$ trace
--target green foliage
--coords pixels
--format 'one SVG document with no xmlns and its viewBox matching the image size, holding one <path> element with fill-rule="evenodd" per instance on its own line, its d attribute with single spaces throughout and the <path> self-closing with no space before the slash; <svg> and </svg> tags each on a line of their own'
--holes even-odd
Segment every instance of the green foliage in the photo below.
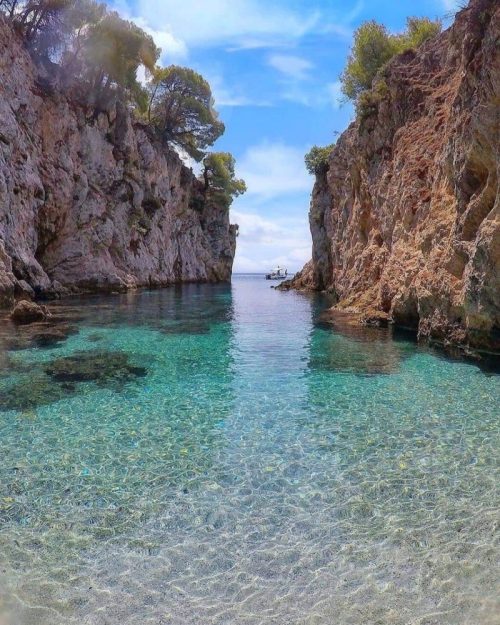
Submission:
<svg viewBox="0 0 500 625">
<path fill-rule="evenodd" d="M 441 29 L 441 22 L 423 18 L 410 17 L 407 21 L 407 30 L 402 34 L 396 35 L 390 34 L 384 26 L 374 21 L 365 22 L 355 32 L 353 45 L 344 71 L 341 76 L 342 91 L 348 99 L 356 100 L 362 92 L 371 88 L 376 76 L 392 57 L 409 49 L 418 47 L 425 41 L 439 33 Z"/>
<path fill-rule="evenodd" d="M 388 95 L 388 86 L 384 79 L 377 78 L 372 88 L 372 89 L 364 91 L 360 94 L 356 102 L 356 110 L 359 120 L 362 122 L 370 116 L 377 112 L 379 104 Z"/>
<path fill-rule="evenodd" d="M 64 16 L 75 0 L 11 0 L 3 10 L 16 25 L 23 35 L 31 50 L 42 56 L 47 56 L 49 52 L 57 48 L 64 32 Z"/>
<path fill-rule="evenodd" d="M 134 105 L 137 114 L 148 120 L 164 141 L 182 150 L 197 160 L 202 160 L 207 147 L 212 145 L 225 129 L 214 108 L 210 86 L 198 73 L 186 68 L 171 66 L 163 69 L 156 66 L 160 53 L 152 38 L 135 24 L 124 19 L 96 0 L 0 0 L 0 10 L 22 35 L 34 59 L 43 64 L 49 70 L 51 87 L 65 89 L 97 113 L 110 110 L 117 100 Z M 146 89 L 137 79 L 138 71 L 141 66 L 153 77 Z"/>
<path fill-rule="evenodd" d="M 166 68 L 157 70 L 154 74 L 150 84 L 150 95 L 149 120 L 164 141 L 180 148 L 197 161 L 203 158 L 205 149 L 216 141 L 223 133 L 225 128 L 213 106 L 213 99 L 209 84 L 200 74 L 190 69 L 173 65 Z"/>
<path fill-rule="evenodd" d="M 141 64 L 152 72 L 160 53 L 152 38 L 134 24 L 120 18 L 118 13 L 106 13 L 103 18 L 90 29 L 82 48 L 81 54 L 84 74 L 88 81 L 95 104 L 106 103 L 111 93 L 126 93 L 137 100 L 141 99 L 145 108 L 145 98 L 137 79 L 137 70 Z"/>
<path fill-rule="evenodd" d="M 149 93 L 147 89 L 142 85 L 136 81 L 130 91 L 131 97 L 135 105 L 135 110 L 138 118 L 146 119 L 149 103 Z"/>
<path fill-rule="evenodd" d="M 58 30 L 63 30 L 64 23 L 68 14 L 73 11 L 86 12 L 91 0 L 0 0 L 0 10 L 13 22 L 20 28 L 26 40 L 34 40 L 38 34 L 49 29 Z"/>
<path fill-rule="evenodd" d="M 63 69 L 65 74 L 69 77 L 75 77 L 75 74 L 82 71 L 83 61 L 83 52 L 88 37 L 92 34 L 93 30 L 105 18 L 107 11 L 105 5 L 93 0 L 81 0 L 78 2 L 73 2 L 69 9 L 64 12 L 62 32 L 57 33 L 59 40 L 59 44 L 62 48 L 60 56 L 60 64 Z"/>
<path fill-rule="evenodd" d="M 313 146 L 311 150 L 305 155 L 305 162 L 307 170 L 311 175 L 319 175 L 326 172 L 328 168 L 328 161 L 330 154 L 334 147 L 334 143 L 325 147 Z"/>
<path fill-rule="evenodd" d="M 216 203 L 230 206 L 234 198 L 246 192 L 246 185 L 244 181 L 235 177 L 235 159 L 230 153 L 224 152 L 215 152 L 207 154 L 203 160 L 203 164 L 204 168 L 202 173 L 205 186 L 205 196 Z"/>
<path fill-rule="evenodd" d="M 362 91 L 370 88 L 377 73 L 397 52 L 394 40 L 384 26 L 374 21 L 369 21 L 361 25 L 356 31 L 354 37 L 354 44 L 348 59 L 346 67 L 341 77 L 342 91 L 349 99 L 355 100 Z"/>
<path fill-rule="evenodd" d="M 57 28 L 63 18 L 64 13 L 71 7 L 73 0 L 29 0 L 31 1 L 18 3 L 18 6 L 22 7 L 20 22 L 24 27 L 24 35 L 28 40 L 35 39 L 38 34 L 47 31 L 52 28 Z"/>
<path fill-rule="evenodd" d="M 161 52 L 154 43 L 152 38 L 136 25 L 121 18 L 117 13 L 108 11 L 105 5 L 92 0 L 0 0 L 0 9 L 23 35 L 26 43 L 33 55 L 41 60 L 48 59 L 59 68 L 58 77 L 62 84 L 67 87 L 77 84 L 85 87 L 80 91 L 86 94 L 88 103 L 100 108 L 108 106 L 117 97 L 139 101 L 143 108 L 147 108 L 147 97 L 137 80 L 137 71 L 140 65 L 152 72 Z"/>
<path fill-rule="evenodd" d="M 435 36 L 441 32 L 442 27 L 442 23 L 438 20 L 435 21 L 428 18 L 423 18 L 409 17 L 407 20 L 407 29 L 405 37 L 405 49 L 412 48 L 417 48 L 427 40 Z"/>
</svg>

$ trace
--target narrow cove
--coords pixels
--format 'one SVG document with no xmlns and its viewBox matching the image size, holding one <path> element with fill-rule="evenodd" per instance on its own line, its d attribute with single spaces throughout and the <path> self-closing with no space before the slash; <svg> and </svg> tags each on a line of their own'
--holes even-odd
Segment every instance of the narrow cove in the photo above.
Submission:
<svg viewBox="0 0 500 625">
<path fill-rule="evenodd" d="M 231 285 L 192 285 L 164 290 L 63 301 L 53 306 L 77 328 L 57 345 L 14 348 L 20 330 L 4 329 L 0 389 L 2 408 L 0 414 L 0 603 L 7 622 L 42 625 L 126 623 L 203 624 L 424 623 L 495 623 L 497 610 L 494 532 L 496 522 L 499 377 L 380 330 L 349 336 L 319 321 L 328 301 L 324 296 L 273 291 L 260 276 L 235 276 Z M 68 379 L 57 379 L 57 365 L 75 356 L 89 366 Z"/>
</svg>

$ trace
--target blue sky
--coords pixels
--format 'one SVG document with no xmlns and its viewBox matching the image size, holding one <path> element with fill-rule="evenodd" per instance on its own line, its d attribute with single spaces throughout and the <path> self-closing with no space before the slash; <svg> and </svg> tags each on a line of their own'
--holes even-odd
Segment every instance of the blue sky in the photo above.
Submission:
<svg viewBox="0 0 500 625">
<path fill-rule="evenodd" d="M 163 51 L 161 60 L 164 65 L 173 63 L 189 66 L 200 72 L 210 82 L 221 118 L 226 123 L 226 132 L 213 148 L 232 152 L 236 158 L 238 174 L 247 181 L 248 193 L 234 201 L 231 220 L 241 226 L 234 272 L 265 271 L 279 263 L 297 271 L 311 256 L 311 242 L 307 218 L 312 180 L 304 168 L 303 156 L 313 144 L 324 145 L 334 142 L 336 132 L 344 131 L 353 115 L 352 106 L 340 103 L 339 77 L 351 45 L 353 30 L 363 21 L 374 18 L 396 32 L 404 29 L 406 17 L 412 15 L 444 18 L 446 26 L 458 3 L 454 0 L 331 0 L 110 0 L 109 4 L 150 32 Z"/>
</svg>

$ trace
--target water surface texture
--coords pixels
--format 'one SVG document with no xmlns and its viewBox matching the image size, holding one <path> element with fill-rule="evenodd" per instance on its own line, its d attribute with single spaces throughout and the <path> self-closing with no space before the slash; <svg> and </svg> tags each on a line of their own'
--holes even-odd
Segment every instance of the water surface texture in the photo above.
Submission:
<svg viewBox="0 0 500 625">
<path fill-rule="evenodd" d="M 500 621 L 498 565 L 499 473 L 498 469 L 500 377 L 483 372 L 473 364 L 448 360 L 407 340 L 395 340 L 388 331 L 332 327 L 317 320 L 327 302 L 318 297 L 273 291 L 261 277 L 235 277 L 232 286 L 195 286 L 63 302 L 57 306 L 72 328 L 62 340 L 35 338 L 4 327 L 0 366 L 0 625 L 497 625 Z"/>
</svg>

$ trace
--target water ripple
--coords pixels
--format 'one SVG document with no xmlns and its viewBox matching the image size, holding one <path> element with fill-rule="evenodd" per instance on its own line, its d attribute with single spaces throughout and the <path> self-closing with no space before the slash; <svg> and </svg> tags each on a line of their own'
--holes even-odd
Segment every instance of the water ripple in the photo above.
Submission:
<svg viewBox="0 0 500 625">
<path fill-rule="evenodd" d="M 499 443 L 498 408 L 500 378 L 483 374 L 473 365 L 448 361 L 407 341 L 395 341 L 386 331 L 353 336 L 315 322 L 326 302 L 293 293 L 279 294 L 253 278 L 236 278 L 232 287 L 191 287 L 130 295 L 59 304 L 66 316 L 79 315 L 78 330 L 49 350 L 32 347 L 2 353 L 1 398 L 77 353 L 108 354 L 106 376 L 73 379 L 71 391 L 35 395 L 27 408 L 4 402 L 0 416 L 0 625 L 333 625 L 499 625 Z M 142 376 L 113 374 L 116 364 Z"/>
</svg>

